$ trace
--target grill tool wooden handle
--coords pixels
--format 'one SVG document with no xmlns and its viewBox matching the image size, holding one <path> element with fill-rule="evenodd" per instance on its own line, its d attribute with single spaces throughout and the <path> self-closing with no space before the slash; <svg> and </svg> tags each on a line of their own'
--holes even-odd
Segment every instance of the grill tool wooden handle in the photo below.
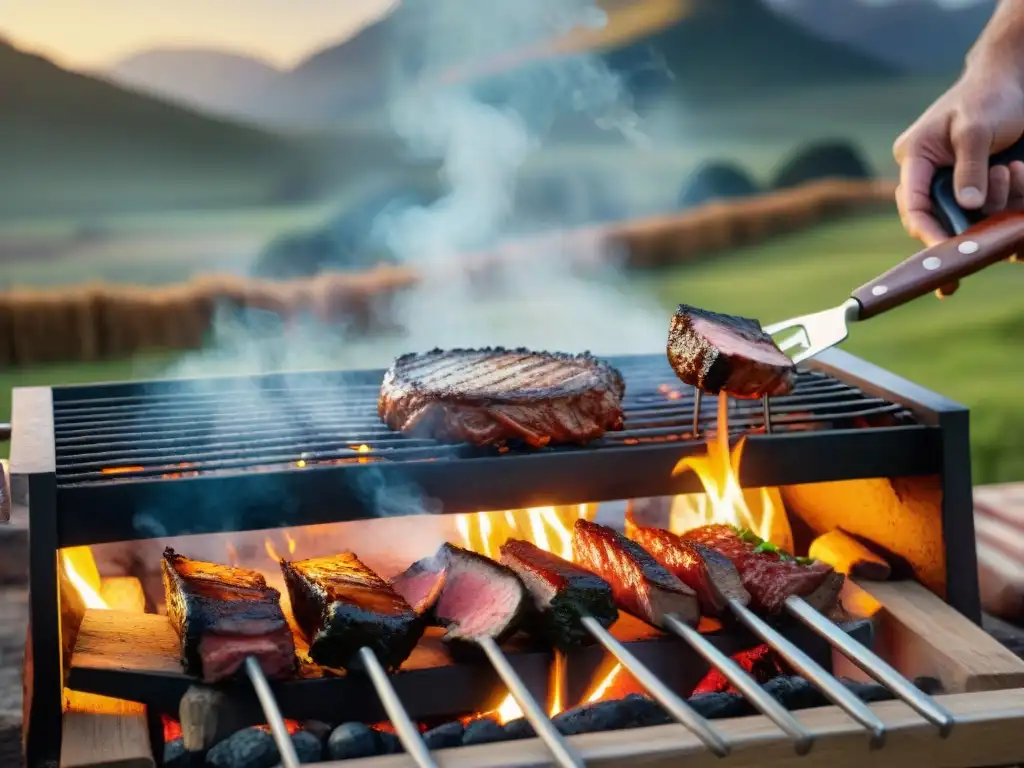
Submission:
<svg viewBox="0 0 1024 768">
<path fill-rule="evenodd" d="M 858 320 L 865 320 L 920 297 L 1014 255 L 1024 244 L 1024 212 L 1000 213 L 982 221 L 958 235 L 921 251 L 853 292 L 852 296 L 860 305 Z"/>
</svg>

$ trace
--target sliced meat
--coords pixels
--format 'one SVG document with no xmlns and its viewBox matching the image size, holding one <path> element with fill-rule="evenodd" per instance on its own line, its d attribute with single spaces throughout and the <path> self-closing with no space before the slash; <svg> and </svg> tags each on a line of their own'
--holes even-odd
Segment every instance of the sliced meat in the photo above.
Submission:
<svg viewBox="0 0 1024 768">
<path fill-rule="evenodd" d="M 444 549 L 434 555 L 415 562 L 400 574 L 392 578 L 390 582 L 392 588 L 421 616 L 428 614 L 434 607 L 439 597 L 444 584 L 445 572 L 445 564 Z"/>
<path fill-rule="evenodd" d="M 537 612 L 534 624 L 537 628 L 537 634 L 557 648 L 563 650 L 593 642 L 592 635 L 580 625 L 582 616 L 591 616 L 607 629 L 617 620 L 618 614 L 611 586 L 597 575 L 527 541 L 511 539 L 501 547 L 501 563 L 515 572 L 526 586 Z"/>
<path fill-rule="evenodd" d="M 309 642 L 309 655 L 313 661 L 323 666 L 348 669 L 360 669 L 359 650 L 368 646 L 387 670 L 394 671 L 408 658 L 424 631 L 424 624 L 413 608 L 382 579 L 353 554 L 346 552 L 338 555 L 292 562 L 282 559 L 280 565 L 290 597 L 296 622 Z"/>
<path fill-rule="evenodd" d="M 669 362 L 679 378 L 685 383 L 710 394 L 725 392 L 733 397 L 749 399 L 770 395 L 783 395 L 792 391 L 797 381 L 796 369 L 792 361 L 763 330 L 757 320 L 711 312 L 681 304 L 672 318 L 669 332 L 667 350 Z"/>
<path fill-rule="evenodd" d="M 751 596 L 751 607 L 758 611 L 773 614 L 782 610 L 785 599 L 791 595 L 802 597 L 819 610 L 826 611 L 835 605 L 845 578 L 829 565 L 820 561 L 794 557 L 778 550 L 747 531 L 740 531 L 728 525 L 709 525 L 689 531 L 682 536 L 688 541 L 710 547 L 728 558 L 739 572 L 744 586 Z"/>
<path fill-rule="evenodd" d="M 280 592 L 267 586 L 264 576 L 254 571 L 188 559 L 167 547 L 161 562 L 168 618 L 180 639 L 182 662 L 187 673 L 199 676 L 208 684 L 235 675 L 248 656 L 255 656 L 268 678 L 287 677 L 294 673 L 296 666 L 294 639 L 280 605 Z"/>
<path fill-rule="evenodd" d="M 611 585 L 616 602 L 619 608 L 657 627 L 663 627 L 665 615 L 676 614 L 682 621 L 695 625 L 700 617 L 698 600 L 694 591 L 667 570 L 639 545 L 610 528 L 580 519 L 575 522 L 572 540 L 574 561 L 595 573 Z"/>
<path fill-rule="evenodd" d="M 699 600 L 702 614 L 710 616 L 723 616 L 728 614 L 728 600 L 735 600 L 744 605 L 749 604 L 750 596 L 744 587 L 739 572 L 729 559 L 712 548 L 690 541 L 663 529 L 642 527 L 634 530 L 630 537 L 655 558 L 658 562 L 695 592 Z"/>
<path fill-rule="evenodd" d="M 524 585 L 512 570 L 486 557 L 450 544 L 444 544 L 436 556 L 445 563 L 444 583 L 435 607 L 436 621 L 448 629 L 445 639 L 471 641 L 487 636 L 499 641 L 509 636 L 516 631 L 529 604 Z"/>
<path fill-rule="evenodd" d="M 378 403 L 378 413 L 387 426 L 408 435 L 445 441 L 489 445 L 518 439 L 534 447 L 560 443 L 584 444 L 602 436 L 606 431 L 623 429 L 622 402 L 625 386 L 620 372 L 588 354 L 572 355 L 493 348 L 475 350 L 461 349 L 400 356 L 384 376 Z"/>
</svg>

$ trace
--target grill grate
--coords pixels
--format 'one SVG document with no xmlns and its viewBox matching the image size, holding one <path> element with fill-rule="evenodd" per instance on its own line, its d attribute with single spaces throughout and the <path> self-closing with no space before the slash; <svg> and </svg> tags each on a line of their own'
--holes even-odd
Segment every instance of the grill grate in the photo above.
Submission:
<svg viewBox="0 0 1024 768">
<path fill-rule="evenodd" d="M 700 406 L 699 430 L 715 428 L 718 399 L 706 397 L 697 402 L 692 389 L 679 382 L 664 359 L 654 356 L 614 359 L 626 379 L 625 428 L 583 448 L 577 447 L 483 449 L 406 437 L 389 430 L 377 417 L 376 405 L 382 371 L 270 376 L 258 378 L 171 382 L 55 390 L 53 414 L 58 485 L 109 483 L 134 478 L 160 479 L 207 473 L 240 472 L 259 468 L 334 463 L 408 462 L 435 459 L 468 459 L 513 454 L 547 454 L 584 451 L 598 452 L 657 442 L 694 439 L 694 406 Z M 803 371 L 793 394 L 769 401 L 772 433 L 846 429 L 857 425 L 859 419 L 890 417 L 892 423 L 913 423 L 905 408 L 870 395 L 820 372 Z M 736 435 L 765 428 L 764 410 L 760 401 L 730 401 L 729 431 Z"/>
</svg>

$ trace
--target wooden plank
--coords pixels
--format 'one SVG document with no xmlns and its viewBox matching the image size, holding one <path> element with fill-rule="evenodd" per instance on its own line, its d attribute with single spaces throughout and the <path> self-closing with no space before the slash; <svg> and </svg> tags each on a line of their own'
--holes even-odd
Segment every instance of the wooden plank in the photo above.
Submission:
<svg viewBox="0 0 1024 768">
<path fill-rule="evenodd" d="M 897 582 L 859 582 L 857 586 L 878 603 L 884 619 L 878 623 L 886 636 L 880 641 L 888 651 L 889 660 L 905 675 L 914 676 L 919 674 L 937 676 L 948 692 L 969 692 L 1024 687 L 1024 662 L 976 625 L 952 609 L 930 591 L 915 581 Z"/>
<path fill-rule="evenodd" d="M 889 728 L 888 740 L 880 750 L 869 750 L 867 733 L 836 706 L 801 711 L 796 715 L 817 739 L 809 756 L 796 756 L 788 738 L 767 718 L 760 716 L 715 721 L 715 726 L 732 748 L 728 758 L 715 757 L 684 726 L 672 725 L 575 736 L 568 739 L 591 768 L 626 768 L 641 765 L 645 768 L 666 768 L 684 765 L 688 768 L 807 768 L 812 765 L 833 768 L 903 768 L 923 766 L 949 768 L 975 768 L 986 765 L 1010 765 L 1024 761 L 1024 741 L 1019 737 L 1024 724 L 1024 689 L 936 697 L 956 717 L 956 726 L 946 739 L 939 738 L 935 728 L 900 701 L 876 703 L 871 708 Z M 436 751 L 434 755 L 438 763 L 448 768 L 531 768 L 552 763 L 549 754 L 539 740 L 535 739 Z M 407 768 L 413 764 L 406 754 L 376 758 L 322 763 L 320 768 Z"/>
<path fill-rule="evenodd" d="M 65 691 L 60 768 L 155 768 L 156 763 L 150 739 L 145 706 L 136 703 L 71 691 Z"/>
<path fill-rule="evenodd" d="M 55 472 L 56 463 L 53 434 L 52 390 L 48 387 L 23 387 L 12 390 L 12 429 L 10 463 L 11 477 Z"/>
</svg>

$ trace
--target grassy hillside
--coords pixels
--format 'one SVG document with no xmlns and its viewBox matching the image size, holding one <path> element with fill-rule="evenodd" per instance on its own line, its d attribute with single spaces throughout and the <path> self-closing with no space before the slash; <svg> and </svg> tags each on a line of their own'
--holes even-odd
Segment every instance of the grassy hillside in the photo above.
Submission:
<svg viewBox="0 0 1024 768">
<path fill-rule="evenodd" d="M 98 79 L 66 71 L 46 59 L 25 53 L 0 41 L 0 167 L 4 176 L 0 191 L 0 218 L 67 213 L 102 213 L 165 208 L 201 208 L 289 203 L 319 189 L 342 169 L 354 172 L 372 167 L 383 148 L 364 141 L 358 147 L 325 139 L 286 139 L 261 130 L 207 117 L 118 87 Z"/>
</svg>

